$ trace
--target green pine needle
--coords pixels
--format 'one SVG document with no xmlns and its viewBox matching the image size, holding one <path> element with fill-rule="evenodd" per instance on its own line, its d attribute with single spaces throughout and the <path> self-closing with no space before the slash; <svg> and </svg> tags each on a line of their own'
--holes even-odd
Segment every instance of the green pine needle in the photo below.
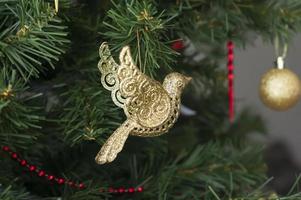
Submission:
<svg viewBox="0 0 301 200">
<path fill-rule="evenodd" d="M 170 48 L 170 41 L 167 36 L 167 31 L 172 28 L 171 19 L 176 16 L 171 17 L 166 15 L 164 11 L 159 12 L 155 5 L 149 1 L 144 1 L 132 0 L 126 3 L 122 2 L 118 3 L 113 2 L 114 7 L 107 12 L 107 16 L 103 24 L 104 24 L 103 29 L 101 33 L 109 43 L 116 56 L 118 55 L 122 47 L 129 45 L 131 48 L 133 58 L 139 68 L 145 73 L 151 76 L 155 76 L 157 69 L 161 68 L 170 69 L 175 61 L 176 52 Z"/>
</svg>

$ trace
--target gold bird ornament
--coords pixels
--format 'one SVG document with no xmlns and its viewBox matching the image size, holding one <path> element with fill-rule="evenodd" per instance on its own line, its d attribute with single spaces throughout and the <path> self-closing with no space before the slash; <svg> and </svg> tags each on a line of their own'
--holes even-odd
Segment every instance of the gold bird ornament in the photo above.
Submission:
<svg viewBox="0 0 301 200">
<path fill-rule="evenodd" d="M 119 107 L 123 109 L 127 119 L 107 140 L 101 148 L 95 159 L 98 164 L 102 164 L 111 162 L 116 158 L 118 153 L 122 150 L 126 140 L 130 135 L 145 137 L 151 137 L 158 136 L 168 131 L 175 123 L 179 115 L 181 96 L 182 91 L 191 79 L 191 78 L 175 72 L 167 75 L 164 80 L 163 84 L 153 79 L 142 73 L 134 63 L 128 46 L 123 47 L 119 56 L 120 64 L 117 64 L 112 57 L 107 43 L 102 43 L 99 52 L 101 58 L 98 64 L 98 67 L 101 73 L 101 82 L 104 88 L 110 91 L 113 102 Z"/>
</svg>

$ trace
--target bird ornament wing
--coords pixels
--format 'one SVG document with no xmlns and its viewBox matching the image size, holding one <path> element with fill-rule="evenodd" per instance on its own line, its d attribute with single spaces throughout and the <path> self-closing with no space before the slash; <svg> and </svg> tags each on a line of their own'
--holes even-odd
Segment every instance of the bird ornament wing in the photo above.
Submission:
<svg viewBox="0 0 301 200">
<path fill-rule="evenodd" d="M 98 64 L 98 69 L 100 70 L 101 74 L 101 82 L 104 88 L 110 91 L 111 91 L 111 97 L 115 105 L 122 108 L 124 107 L 125 97 L 122 96 L 120 92 L 120 87 L 119 80 L 117 75 L 117 71 L 119 66 L 115 61 L 112 56 L 107 43 L 105 42 L 103 43 L 102 43 L 99 49 L 100 60 Z"/>
</svg>

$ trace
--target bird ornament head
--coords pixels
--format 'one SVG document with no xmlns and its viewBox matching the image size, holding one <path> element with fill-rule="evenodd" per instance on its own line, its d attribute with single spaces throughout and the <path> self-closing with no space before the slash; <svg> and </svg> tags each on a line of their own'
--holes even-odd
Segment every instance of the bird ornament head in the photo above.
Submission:
<svg viewBox="0 0 301 200">
<path fill-rule="evenodd" d="M 192 79 L 193 78 L 189 77 L 177 72 L 173 72 L 169 74 L 165 77 L 163 84 L 163 86 L 169 94 L 173 94 L 172 93 L 180 95 L 186 86 Z"/>
</svg>

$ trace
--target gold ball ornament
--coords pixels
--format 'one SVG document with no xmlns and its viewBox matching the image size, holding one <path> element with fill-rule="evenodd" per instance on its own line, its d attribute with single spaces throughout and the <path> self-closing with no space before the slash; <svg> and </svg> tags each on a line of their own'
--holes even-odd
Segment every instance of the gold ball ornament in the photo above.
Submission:
<svg viewBox="0 0 301 200">
<path fill-rule="evenodd" d="M 266 106 L 270 108 L 278 111 L 282 111 L 287 110 L 292 107 L 297 103 L 300 98 L 301 90 L 301 83 L 299 77 L 295 73 L 288 69 L 284 68 L 275 68 L 268 71 L 262 76 L 260 85 L 259 89 L 260 97 L 262 101 Z"/>
</svg>

